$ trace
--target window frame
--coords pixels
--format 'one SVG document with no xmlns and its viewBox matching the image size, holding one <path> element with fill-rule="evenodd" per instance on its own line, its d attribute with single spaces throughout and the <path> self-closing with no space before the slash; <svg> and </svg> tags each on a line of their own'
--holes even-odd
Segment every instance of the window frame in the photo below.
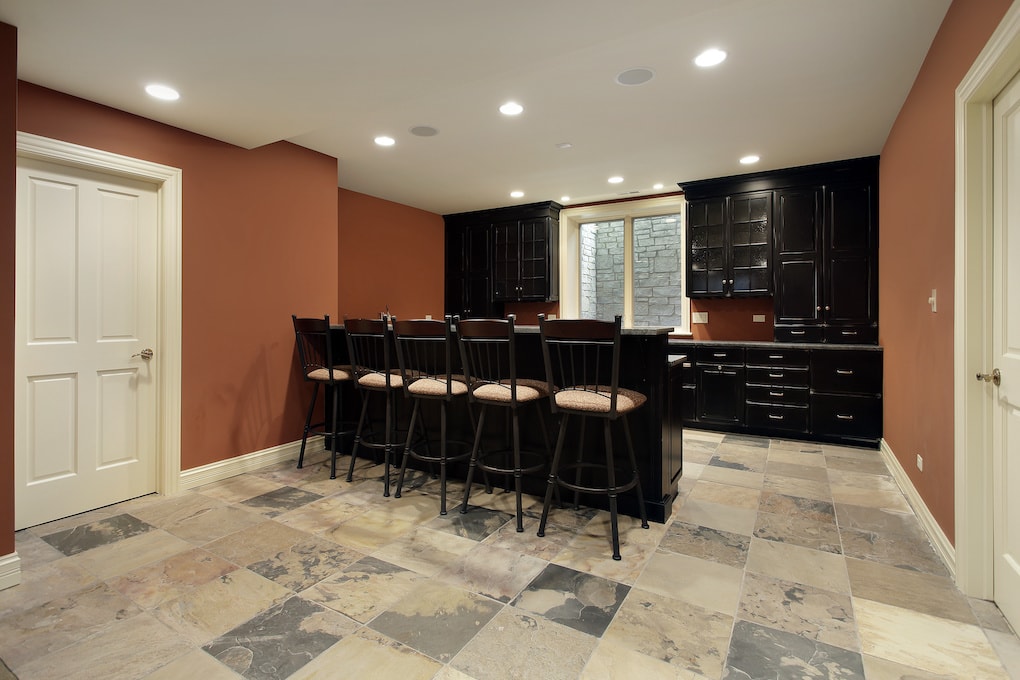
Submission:
<svg viewBox="0 0 1020 680">
<path fill-rule="evenodd" d="M 563 209 L 560 214 L 560 272 L 559 311 L 562 318 L 579 318 L 581 285 L 580 278 L 581 242 L 580 233 L 582 224 L 623 219 L 625 234 L 624 260 L 625 264 L 623 327 L 633 328 L 633 218 L 650 217 L 673 213 L 679 214 L 681 284 L 685 301 L 681 306 L 680 325 L 672 327 L 671 335 L 691 335 L 690 299 L 687 295 L 686 199 L 680 194 Z"/>
</svg>

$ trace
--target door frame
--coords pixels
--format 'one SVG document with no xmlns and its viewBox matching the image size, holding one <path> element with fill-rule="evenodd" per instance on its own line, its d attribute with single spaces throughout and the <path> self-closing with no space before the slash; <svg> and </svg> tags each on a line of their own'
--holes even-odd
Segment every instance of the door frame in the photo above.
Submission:
<svg viewBox="0 0 1020 680">
<path fill-rule="evenodd" d="M 117 175 L 154 184 L 157 191 L 157 332 L 156 345 L 159 349 L 155 357 L 159 378 L 156 394 L 156 492 L 170 496 L 180 489 L 181 456 L 182 274 L 182 169 L 176 168 L 18 131 L 17 136 L 17 154 L 19 159 L 28 158 Z"/>
<path fill-rule="evenodd" d="M 965 594 L 984 599 L 993 598 L 993 483 L 992 428 L 994 403 L 974 376 L 992 367 L 992 324 L 993 102 L 1020 70 L 1020 4 L 1014 2 L 956 90 L 955 281 L 954 343 L 955 557 L 956 583 Z"/>
</svg>

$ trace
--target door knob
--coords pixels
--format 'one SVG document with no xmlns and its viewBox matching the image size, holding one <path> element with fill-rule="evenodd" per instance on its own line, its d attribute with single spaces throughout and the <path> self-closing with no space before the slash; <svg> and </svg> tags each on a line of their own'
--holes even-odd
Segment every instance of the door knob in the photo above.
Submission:
<svg viewBox="0 0 1020 680">
<path fill-rule="evenodd" d="M 145 348 L 141 352 L 131 355 L 131 357 L 140 357 L 146 360 L 150 360 L 153 356 L 153 350 L 149 348 Z"/>
<path fill-rule="evenodd" d="M 990 382 L 997 386 L 1001 384 L 1001 371 L 996 367 L 991 373 L 977 373 L 975 378 L 979 381 Z"/>
</svg>

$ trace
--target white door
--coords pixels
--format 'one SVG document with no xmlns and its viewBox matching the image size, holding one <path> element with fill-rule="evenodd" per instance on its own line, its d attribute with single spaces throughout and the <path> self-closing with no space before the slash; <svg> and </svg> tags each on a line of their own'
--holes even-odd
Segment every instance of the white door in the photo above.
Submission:
<svg viewBox="0 0 1020 680">
<path fill-rule="evenodd" d="M 1001 377 L 1001 384 L 989 383 L 988 388 L 997 399 L 997 407 L 993 409 L 993 474 L 994 486 L 993 541 L 994 549 L 993 584 L 995 601 L 1014 628 L 1020 630 L 1020 77 L 1016 77 L 995 100 L 994 106 L 993 261 L 993 359 Z"/>
<path fill-rule="evenodd" d="M 15 522 L 17 530 L 156 491 L 156 366 L 145 350 L 157 351 L 157 186 L 145 182 L 39 160 L 19 159 L 17 178 L 17 240 L 15 446 Z"/>
</svg>

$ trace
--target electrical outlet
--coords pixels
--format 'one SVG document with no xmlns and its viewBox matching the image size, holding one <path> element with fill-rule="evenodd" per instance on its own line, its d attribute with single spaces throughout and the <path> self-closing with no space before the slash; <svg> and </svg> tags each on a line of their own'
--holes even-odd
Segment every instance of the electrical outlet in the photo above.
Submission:
<svg viewBox="0 0 1020 680">
<path fill-rule="evenodd" d="M 426 320 L 432 320 L 432 315 L 430 314 L 426 314 L 425 317 Z"/>
<path fill-rule="evenodd" d="M 919 471 L 923 471 L 923 459 L 922 457 L 919 453 L 916 457 L 916 464 Z"/>
<path fill-rule="evenodd" d="M 764 323 L 766 319 L 766 315 L 762 314 L 754 314 L 751 320 L 755 323 Z"/>
<path fill-rule="evenodd" d="M 708 324 L 708 312 L 692 312 L 692 323 L 701 324 Z"/>
<path fill-rule="evenodd" d="M 548 320 L 555 320 L 557 319 L 557 315 L 555 314 L 548 314 L 547 317 Z"/>
</svg>

